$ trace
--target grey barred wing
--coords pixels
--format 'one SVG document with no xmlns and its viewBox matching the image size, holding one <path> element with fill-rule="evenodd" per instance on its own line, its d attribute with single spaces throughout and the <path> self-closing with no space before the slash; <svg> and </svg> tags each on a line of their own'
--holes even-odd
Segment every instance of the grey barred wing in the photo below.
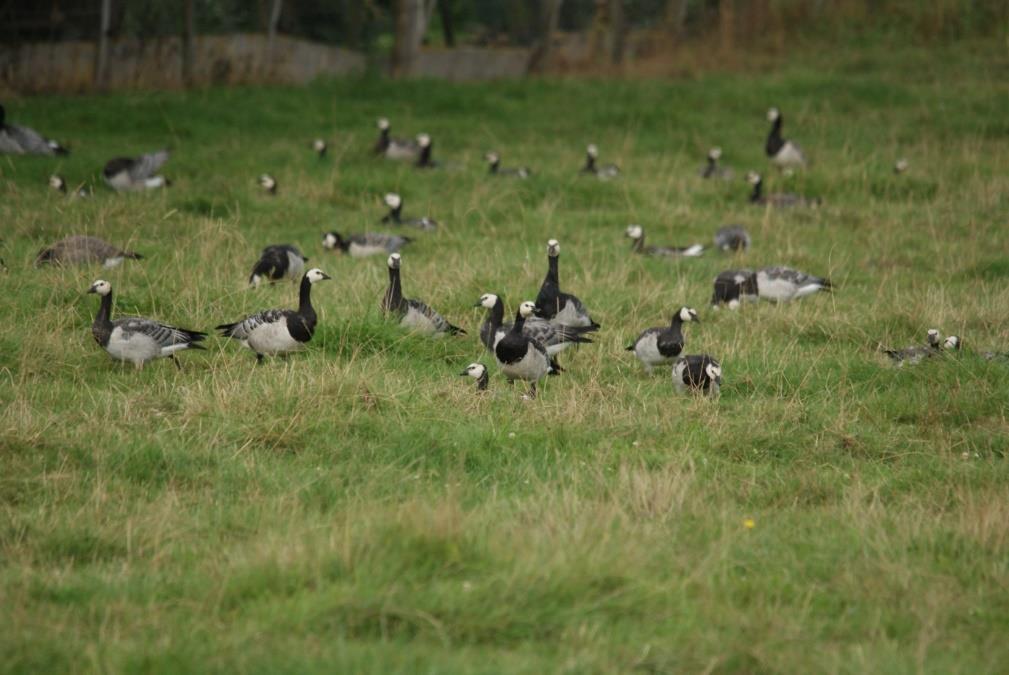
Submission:
<svg viewBox="0 0 1009 675">
<path fill-rule="evenodd" d="M 134 334 L 141 334 L 153 339 L 160 347 L 168 347 L 176 345 L 195 343 L 201 341 L 206 337 L 206 333 L 179 328 L 159 323 L 149 319 L 133 317 L 126 317 L 114 321 L 113 325 L 121 329 L 125 337 Z"/>
<path fill-rule="evenodd" d="M 223 324 L 216 327 L 225 336 L 240 340 L 248 340 L 250 334 L 258 328 L 265 325 L 279 322 L 296 313 L 292 310 L 270 309 L 249 316 L 237 322 L 230 324 Z"/>
</svg>

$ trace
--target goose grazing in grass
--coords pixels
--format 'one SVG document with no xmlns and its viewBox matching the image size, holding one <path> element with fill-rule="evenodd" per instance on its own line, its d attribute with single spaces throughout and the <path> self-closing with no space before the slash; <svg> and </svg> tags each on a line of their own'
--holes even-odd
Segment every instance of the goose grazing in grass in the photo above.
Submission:
<svg viewBox="0 0 1009 675">
<path fill-rule="evenodd" d="M 384 313 L 395 315 L 398 319 L 400 325 L 420 333 L 434 335 L 465 335 L 465 330 L 451 324 L 435 310 L 420 300 L 404 298 L 402 293 L 400 272 L 401 262 L 401 257 L 399 253 L 394 253 L 389 256 L 387 263 L 389 270 L 389 285 L 383 298 L 381 306 Z"/>
<path fill-rule="evenodd" d="M 771 108 L 768 112 L 768 119 L 772 125 L 765 144 L 765 152 L 772 163 L 782 169 L 793 169 L 805 167 L 807 162 L 805 155 L 800 147 L 792 141 L 782 137 L 783 116 L 777 108 Z"/>
<path fill-rule="evenodd" d="M 258 287 L 264 279 L 272 282 L 287 278 L 296 281 L 301 277 L 308 258 L 304 256 L 297 247 L 287 244 L 279 244 L 264 248 L 259 259 L 253 266 L 249 279 L 249 285 L 254 288 Z"/>
<path fill-rule="evenodd" d="M 957 351 L 961 350 L 962 342 L 959 336 L 951 335 L 947 336 L 943 342 L 942 349 L 949 351 Z"/>
<path fill-rule="evenodd" d="M 630 346 L 626 347 L 626 351 L 632 351 L 641 362 L 648 374 L 652 373 L 655 366 L 669 363 L 674 359 L 679 356 L 683 349 L 685 340 L 682 331 L 683 324 L 687 322 L 699 322 L 696 310 L 683 306 L 672 315 L 671 323 L 667 326 L 652 327 L 643 331 Z"/>
<path fill-rule="evenodd" d="M 526 167 L 500 167 L 501 158 L 497 152 L 489 152 L 484 156 L 489 165 L 489 172 L 494 175 L 505 176 L 511 176 L 524 179 L 529 177 L 532 173 L 530 169 Z"/>
<path fill-rule="evenodd" d="M 537 296 L 535 304 L 537 316 L 557 325 L 576 327 L 590 327 L 594 329 L 600 328 L 600 324 L 593 321 L 581 300 L 575 296 L 561 291 L 559 283 L 558 263 L 560 250 L 559 241 L 552 239 L 547 243 L 548 261 L 548 270 Z"/>
<path fill-rule="evenodd" d="M 601 166 L 597 166 L 598 155 L 599 153 L 596 144 L 589 144 L 586 150 L 586 162 L 580 173 L 591 174 L 602 180 L 607 180 L 619 176 L 620 170 L 618 166 L 614 164 L 606 164 Z"/>
<path fill-rule="evenodd" d="M 334 231 L 324 234 L 322 241 L 323 248 L 334 251 L 338 250 L 355 258 L 398 252 L 403 246 L 413 241 L 411 238 L 398 235 L 368 232 L 360 234 L 353 234 L 345 237 Z"/>
<path fill-rule="evenodd" d="M 907 171 L 909 167 L 909 161 L 905 158 L 899 158 L 895 163 L 893 169 L 893 173 L 898 175 L 903 173 Z"/>
<path fill-rule="evenodd" d="M 426 231 L 432 231 L 436 229 L 438 224 L 435 220 L 428 217 L 416 218 L 403 218 L 402 211 L 404 202 L 400 195 L 396 193 L 387 193 L 383 199 L 389 211 L 381 220 L 382 223 L 393 223 L 399 225 L 405 225 L 417 228 Z"/>
<path fill-rule="evenodd" d="M 731 168 L 724 166 L 719 163 L 722 153 L 721 147 L 714 147 L 709 150 L 706 163 L 700 172 L 700 176 L 705 179 L 709 179 L 713 178 L 725 180 L 730 180 L 734 177 L 734 172 Z"/>
<path fill-rule="evenodd" d="M 63 177 L 57 174 L 54 174 L 49 177 L 48 185 L 54 190 L 64 194 L 68 193 L 67 183 Z M 72 198 L 87 198 L 91 196 L 90 190 L 85 184 L 81 184 L 73 191 Z"/>
<path fill-rule="evenodd" d="M 535 304 L 527 301 L 521 304 L 511 327 L 494 347 L 495 358 L 502 372 L 509 381 L 522 380 L 530 383 L 528 398 L 532 399 L 536 397 L 537 382 L 545 376 L 551 369 L 549 356 L 544 345 L 524 333 L 525 320 L 532 316 L 535 310 Z"/>
<path fill-rule="evenodd" d="M 470 363 L 460 375 L 471 377 L 477 380 L 477 391 L 483 391 L 487 390 L 489 381 L 489 373 L 486 367 L 480 363 Z"/>
<path fill-rule="evenodd" d="M 92 333 L 97 343 L 115 360 L 132 362 L 139 371 L 147 361 L 169 356 L 181 368 L 174 356 L 175 352 L 190 349 L 204 349 L 199 343 L 206 338 L 206 333 L 173 327 L 145 318 L 127 317 L 111 320 L 112 288 L 109 282 L 97 279 L 87 291 L 101 296 L 101 303 L 92 325 Z"/>
<path fill-rule="evenodd" d="M 315 138 L 312 143 L 312 147 L 313 151 L 317 154 L 319 158 L 323 158 L 327 155 L 328 146 L 325 140 L 321 138 Z"/>
<path fill-rule="evenodd" d="M 159 169 L 168 161 L 170 154 L 168 150 L 160 150 L 133 158 L 121 157 L 115 158 L 106 163 L 103 169 L 103 177 L 106 183 L 115 190 L 120 192 L 129 191 L 139 191 L 169 186 L 170 182 L 165 177 L 158 174 Z"/>
<path fill-rule="evenodd" d="M 257 178 L 257 183 L 263 191 L 272 196 L 276 195 L 279 187 L 278 181 L 271 175 L 264 173 Z"/>
<path fill-rule="evenodd" d="M 744 300 L 752 302 L 758 300 L 757 272 L 747 269 L 724 271 L 718 274 L 714 281 L 714 289 L 711 304 L 714 309 L 718 309 L 723 303 L 733 310 L 737 309 Z"/>
<path fill-rule="evenodd" d="M 821 202 L 820 198 L 809 198 L 793 193 L 777 193 L 763 194 L 763 179 L 761 175 L 752 171 L 747 173 L 746 180 L 752 187 L 749 199 L 751 204 L 762 205 L 767 205 L 777 208 L 804 207 L 817 207 Z"/>
<path fill-rule="evenodd" d="M 884 353 L 892 359 L 899 366 L 906 364 L 914 365 L 919 363 L 923 360 L 934 356 L 940 353 L 943 346 L 942 344 L 939 330 L 933 328 L 927 331 L 927 344 L 923 345 L 915 345 L 900 350 L 888 349 L 883 349 Z"/>
<path fill-rule="evenodd" d="M 751 240 L 749 235 L 743 226 L 739 225 L 728 225 L 722 227 L 717 230 L 714 236 L 714 241 L 715 247 L 724 252 L 741 250 L 746 251 L 750 246 Z"/>
<path fill-rule="evenodd" d="M 714 359 L 707 355 L 687 355 L 677 359 L 672 369 L 672 380 L 675 388 L 681 393 L 692 392 L 715 397 L 719 395 L 720 391 L 722 372 L 720 364 Z"/>
<path fill-rule="evenodd" d="M 0 104 L 0 154 L 8 154 L 21 155 L 28 154 L 52 156 L 69 154 L 68 150 L 55 141 L 46 138 L 31 128 L 7 123 L 5 108 Z"/>
<path fill-rule="evenodd" d="M 563 370 L 557 362 L 556 355 L 573 344 L 593 342 L 584 335 L 597 329 L 592 327 L 576 327 L 556 325 L 536 316 L 526 318 L 522 329 L 526 336 L 539 342 L 544 346 L 551 361 L 552 374 L 559 374 Z M 504 315 L 504 303 L 501 297 L 492 293 L 487 293 L 482 296 L 475 306 L 488 309 L 487 316 L 480 329 L 480 339 L 489 351 L 494 352 L 496 344 L 511 329 L 512 325 L 503 323 Z"/>
<path fill-rule="evenodd" d="M 417 135 L 417 143 L 419 151 L 415 165 L 418 168 L 434 168 L 439 165 L 432 159 L 433 146 L 431 137 L 428 134 L 422 133 Z"/>
<path fill-rule="evenodd" d="M 626 227 L 625 235 L 632 240 L 632 253 L 656 257 L 697 257 L 703 255 L 704 247 L 700 243 L 685 247 L 674 247 L 650 245 L 646 246 L 644 242 L 645 238 L 642 226 L 633 224 Z"/>
<path fill-rule="evenodd" d="M 833 287 L 829 279 L 815 276 L 789 268 L 780 266 L 761 269 L 756 273 L 757 293 L 760 298 L 777 302 L 786 302 L 822 291 L 831 291 Z"/>
<path fill-rule="evenodd" d="M 379 137 L 373 149 L 374 154 L 381 155 L 389 159 L 400 160 L 416 160 L 419 154 L 419 147 L 415 141 L 406 139 L 395 138 L 391 136 L 391 130 L 389 120 L 383 117 L 378 119 L 376 123 L 380 133 Z"/>
<path fill-rule="evenodd" d="M 121 264 L 126 258 L 133 259 L 142 259 L 143 255 L 121 249 L 95 237 L 80 235 L 73 235 L 60 240 L 40 252 L 36 258 L 34 263 L 36 267 L 46 264 L 64 265 L 101 263 L 105 268 L 112 268 Z"/>
</svg>

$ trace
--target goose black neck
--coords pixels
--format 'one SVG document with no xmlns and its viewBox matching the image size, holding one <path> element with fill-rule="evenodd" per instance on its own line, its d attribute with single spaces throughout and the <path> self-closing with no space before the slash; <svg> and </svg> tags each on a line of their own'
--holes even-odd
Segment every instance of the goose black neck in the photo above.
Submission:
<svg viewBox="0 0 1009 675">
<path fill-rule="evenodd" d="M 511 333 L 520 335 L 522 332 L 526 318 L 522 315 L 521 311 L 517 311 L 516 318 L 511 330 Z"/>
<path fill-rule="evenodd" d="M 491 164 L 490 165 L 490 173 L 497 173 L 499 169 L 500 160 L 489 163 Z"/>
<path fill-rule="evenodd" d="M 421 149 L 419 156 L 418 162 L 418 166 L 429 166 L 431 162 L 432 145 L 430 144 Z"/>
<path fill-rule="evenodd" d="M 559 286 L 559 281 L 558 262 L 559 256 L 548 256 L 548 272 L 545 281 Z"/>
<path fill-rule="evenodd" d="M 644 249 L 644 235 L 638 238 L 632 239 L 632 251 L 636 253 L 641 253 Z"/>
<path fill-rule="evenodd" d="M 390 208 L 389 214 L 385 217 L 398 225 L 401 221 L 402 202 L 400 205 L 394 208 Z"/>
<path fill-rule="evenodd" d="M 493 335 L 501 325 L 503 323 L 504 313 L 504 305 L 502 300 L 499 296 L 494 305 L 488 312 L 488 318 L 491 328 L 491 335 Z"/>
<path fill-rule="evenodd" d="M 306 274 L 301 280 L 299 292 L 299 314 L 306 316 L 315 314 L 314 309 L 311 303 L 311 291 L 312 283 Z"/>
<path fill-rule="evenodd" d="M 396 308 L 402 303 L 402 298 L 400 272 L 399 268 L 389 267 L 389 286 L 386 293 L 385 303 L 388 308 Z"/>
<path fill-rule="evenodd" d="M 781 133 L 783 117 L 779 115 L 774 121 L 766 142 L 766 151 L 768 155 L 775 156 L 784 144 Z"/>
<path fill-rule="evenodd" d="M 762 199 L 762 179 L 761 179 L 754 183 L 750 198 L 751 203 L 759 203 Z"/>
<path fill-rule="evenodd" d="M 586 163 L 583 169 L 584 172 L 595 172 L 596 169 L 595 164 L 596 160 L 594 156 L 589 153 L 586 157 Z"/>
<path fill-rule="evenodd" d="M 707 159 L 707 164 L 703 174 L 703 177 L 707 178 L 713 175 L 716 169 L 717 161 L 714 157 L 709 156 Z"/>
<path fill-rule="evenodd" d="M 100 306 L 93 323 L 94 326 L 111 326 L 111 320 L 110 320 L 112 301 L 112 293 L 110 292 L 101 297 Z"/>
<path fill-rule="evenodd" d="M 483 391 L 487 389 L 489 380 L 489 372 L 485 369 L 477 381 L 477 391 Z"/>
<path fill-rule="evenodd" d="M 671 327 L 677 327 L 682 326 L 683 320 L 678 311 L 672 317 L 670 324 Z"/>
</svg>

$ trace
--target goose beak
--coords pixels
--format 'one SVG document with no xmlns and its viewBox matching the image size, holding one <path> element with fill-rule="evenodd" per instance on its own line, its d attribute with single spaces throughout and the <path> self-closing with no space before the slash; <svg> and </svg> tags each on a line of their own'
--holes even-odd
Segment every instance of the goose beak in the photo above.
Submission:
<svg viewBox="0 0 1009 675">
<path fill-rule="evenodd" d="M 476 308 L 482 307 L 482 303 L 480 302 L 478 302 L 474 304 L 473 307 Z"/>
<path fill-rule="evenodd" d="M 321 276 L 323 280 L 331 280 L 332 278 L 331 276 L 325 273 L 321 273 Z"/>
<path fill-rule="evenodd" d="M 469 374 L 468 371 L 464 370 L 463 372 L 459 373 L 459 376 L 466 376 Z"/>
<path fill-rule="evenodd" d="M 92 294 L 96 293 L 96 289 L 94 285 L 92 285 L 87 291 L 88 294 Z"/>
</svg>

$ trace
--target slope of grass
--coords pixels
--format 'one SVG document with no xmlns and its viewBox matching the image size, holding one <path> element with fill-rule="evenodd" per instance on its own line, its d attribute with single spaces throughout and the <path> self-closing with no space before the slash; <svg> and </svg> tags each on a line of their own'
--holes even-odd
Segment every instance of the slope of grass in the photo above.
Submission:
<svg viewBox="0 0 1009 675">
<path fill-rule="evenodd" d="M 5 671 L 512 672 L 993 672 L 1006 668 L 1009 618 L 1008 365 L 981 359 L 974 350 L 1008 347 L 1007 172 L 1005 53 L 964 47 L 942 52 L 824 56 L 774 72 L 663 82 L 538 81 L 473 85 L 365 80 L 325 82 L 307 89 L 259 88 L 7 101 L 8 115 L 69 143 L 75 152 L 63 160 L 0 157 L 1 254 L 10 269 L 0 277 L 0 665 Z M 97 300 L 83 293 L 96 277 L 113 282 L 117 309 L 203 330 L 259 308 L 294 304 L 291 284 L 246 291 L 243 281 L 261 246 L 293 242 L 335 279 L 315 289 L 322 323 L 307 352 L 257 368 L 249 352 L 211 337 L 207 352 L 181 354 L 182 372 L 161 361 L 139 372 L 109 361 L 88 333 Z M 493 364 L 474 338 L 483 314 L 471 307 L 483 291 L 500 293 L 511 307 L 537 293 L 549 236 L 562 240 L 561 275 L 604 326 L 593 344 L 561 356 L 569 372 L 544 384 L 537 402 L 525 402 L 495 374 L 485 397 L 457 373 L 473 359 Z M 378 229 L 383 192 L 401 191 L 409 214 L 435 216 L 443 226 L 403 252 L 404 286 L 470 331 L 470 337 L 433 341 L 403 333 L 379 316 L 385 262 L 329 256 L 318 244 L 323 231 Z M 736 172 L 766 167 L 762 147 L 769 104 L 784 110 L 787 130 L 813 155 L 813 169 L 790 180 L 767 171 L 769 186 L 823 196 L 816 211 L 766 212 L 745 203 L 746 185 L 697 179 L 706 147 L 719 144 Z M 642 328 L 664 322 L 681 303 L 699 308 L 703 324 L 687 326 L 688 352 L 712 353 L 723 363 L 725 383 L 720 401 L 675 396 L 667 375 L 648 378 L 624 347 Z M 707 309 L 712 277 L 723 268 L 785 264 L 834 278 L 839 290 L 786 306 L 756 305 L 735 313 Z M 93 183 L 105 159 L 172 146 L 168 191 L 67 201 L 45 187 L 50 172 Z M 621 233 L 629 222 L 640 222 L 653 243 L 707 242 L 720 224 L 743 222 L 755 239 L 750 253 L 672 262 L 633 258 Z M 39 248 L 69 233 L 92 233 L 147 256 L 116 269 L 30 267 Z M 376 116 L 391 116 L 396 133 L 430 132 L 445 168 L 422 173 L 368 156 Z M 896 370 L 881 360 L 877 346 L 918 343 L 932 326 L 966 338 L 963 354 Z M 624 178 L 607 184 L 576 175 L 587 142 L 624 167 Z M 487 177 L 481 155 L 491 149 L 537 171 L 526 183 Z M 257 192 L 254 177 L 267 170 L 281 182 L 275 199 Z M 320 162 L 307 147 L 315 135 L 331 139 L 331 156 Z M 912 160 L 906 177 L 889 173 L 898 155 Z"/>
</svg>

